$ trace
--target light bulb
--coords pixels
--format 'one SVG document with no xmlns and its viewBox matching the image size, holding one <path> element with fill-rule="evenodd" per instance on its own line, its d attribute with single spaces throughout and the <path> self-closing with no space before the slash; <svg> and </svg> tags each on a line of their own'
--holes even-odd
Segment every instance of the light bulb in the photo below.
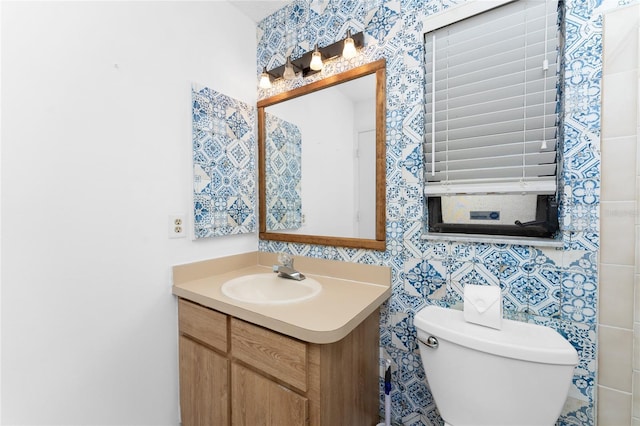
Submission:
<svg viewBox="0 0 640 426">
<path fill-rule="evenodd" d="M 349 29 L 347 32 L 347 36 L 344 42 L 344 45 L 342 55 L 345 59 L 350 59 L 356 56 L 357 53 L 354 40 L 351 36 L 351 33 Z"/>
<path fill-rule="evenodd" d="M 262 89 L 268 89 L 272 87 L 270 76 L 267 72 L 265 67 L 264 66 L 263 71 L 260 75 L 259 86 Z"/>
<path fill-rule="evenodd" d="M 312 55 L 312 58 L 310 64 L 310 68 L 315 71 L 319 71 L 323 69 L 323 64 L 321 54 L 318 50 L 318 46 L 316 43 L 315 50 Z"/>
<path fill-rule="evenodd" d="M 284 71 L 283 74 L 283 78 L 286 80 L 292 80 L 296 78 L 295 70 L 291 61 L 290 56 L 289 56 L 285 65 Z"/>
</svg>

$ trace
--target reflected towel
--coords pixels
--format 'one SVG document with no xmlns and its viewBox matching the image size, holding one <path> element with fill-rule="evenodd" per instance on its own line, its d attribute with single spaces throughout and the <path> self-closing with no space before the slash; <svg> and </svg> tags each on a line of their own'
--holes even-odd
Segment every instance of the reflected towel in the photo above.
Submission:
<svg viewBox="0 0 640 426">
<path fill-rule="evenodd" d="M 501 329 L 502 315 L 502 303 L 500 290 L 500 286 L 482 285 L 472 285 L 468 284 L 464 286 L 464 317 L 466 321 L 497 329 Z"/>
</svg>

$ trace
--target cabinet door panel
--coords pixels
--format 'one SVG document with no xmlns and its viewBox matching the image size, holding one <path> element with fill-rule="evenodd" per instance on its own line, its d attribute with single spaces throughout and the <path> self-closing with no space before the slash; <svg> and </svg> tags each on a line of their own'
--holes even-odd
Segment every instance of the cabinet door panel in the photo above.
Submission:
<svg viewBox="0 0 640 426">
<path fill-rule="evenodd" d="M 308 402 L 306 398 L 236 363 L 232 363 L 232 425 L 237 426 L 308 426 Z"/>
<path fill-rule="evenodd" d="M 305 343 L 289 337 L 246 322 L 232 317 L 231 322 L 231 347 L 232 355 L 248 364 L 289 384 L 302 391 L 307 391 L 307 347 Z"/>
<path fill-rule="evenodd" d="M 216 425 L 224 426 L 229 425 L 228 366 L 229 361 L 212 350 L 185 337 L 180 335 L 179 349 L 180 387 L 180 395 L 182 426 L 209 426 Z"/>
<path fill-rule="evenodd" d="M 180 332 L 191 336 L 223 352 L 227 352 L 227 317 L 226 315 L 179 298 L 178 307 L 179 311 L 179 326 Z"/>
</svg>

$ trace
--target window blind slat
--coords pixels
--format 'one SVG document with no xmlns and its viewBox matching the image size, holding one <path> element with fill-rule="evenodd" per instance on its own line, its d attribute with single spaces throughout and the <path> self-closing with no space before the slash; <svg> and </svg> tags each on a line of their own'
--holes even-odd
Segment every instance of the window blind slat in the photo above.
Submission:
<svg viewBox="0 0 640 426">
<path fill-rule="evenodd" d="M 521 48 L 515 49 L 510 49 L 510 46 L 501 46 L 503 49 L 495 50 L 479 49 L 470 55 L 460 54 L 455 55 L 439 56 L 437 50 L 436 57 L 436 63 L 432 64 L 437 76 L 446 72 L 448 76 L 456 76 L 467 73 L 470 70 L 482 70 L 494 67 L 496 63 L 505 64 L 513 63 L 522 68 L 529 68 L 532 66 L 530 60 L 547 55 L 555 50 L 555 43 L 547 42 L 545 46 L 544 40 L 532 40 L 527 44 L 527 53 L 524 55 Z M 517 44 L 518 42 L 521 46 L 526 43 L 524 38 L 509 40 L 509 43 Z"/>
<path fill-rule="evenodd" d="M 524 132 L 517 132 L 498 134 L 493 134 L 485 136 L 475 136 L 464 139 L 436 141 L 436 147 L 437 153 L 445 153 L 447 150 L 452 151 L 477 147 L 494 147 L 511 144 L 518 144 L 522 147 L 523 141 L 534 142 L 540 142 L 545 139 L 548 145 L 555 142 L 556 129 L 549 128 L 543 129 L 531 129 Z M 431 151 L 431 142 L 428 142 L 425 146 L 426 155 L 430 155 Z"/>
<path fill-rule="evenodd" d="M 549 115 L 545 117 L 535 117 L 526 120 L 526 129 L 522 119 L 493 123 L 484 124 L 475 126 L 463 127 L 455 129 L 444 129 L 439 131 L 436 128 L 436 141 L 464 139 L 480 136 L 488 136 L 494 134 L 522 132 L 526 130 L 545 129 L 545 124 L 548 126 L 555 125 L 556 115 Z"/>
<path fill-rule="evenodd" d="M 530 105 L 525 108 L 515 108 L 503 110 L 489 111 L 482 113 L 464 115 L 462 113 L 467 111 L 459 111 L 458 115 L 448 117 L 444 114 L 440 116 L 436 115 L 436 132 L 443 131 L 451 132 L 457 130 L 466 129 L 470 127 L 482 126 L 488 123 L 496 124 L 515 121 L 519 121 L 526 124 L 521 129 L 530 128 L 539 128 L 536 124 L 541 117 L 542 119 L 540 122 L 543 127 L 552 123 L 544 123 L 545 114 L 550 120 L 556 118 L 551 109 L 556 107 L 553 103 L 545 105 Z"/>
<path fill-rule="evenodd" d="M 541 55 L 536 62 L 536 66 L 531 69 L 524 70 L 516 66 L 512 68 L 508 64 L 503 67 L 496 67 L 492 70 L 479 70 L 456 77 L 448 76 L 447 80 L 436 83 L 437 96 L 436 100 L 450 98 L 454 99 L 459 96 L 455 93 L 480 93 L 492 90 L 511 88 L 514 92 L 521 96 L 524 90 L 532 92 L 536 90 L 541 91 L 555 89 L 556 75 L 556 64 L 549 65 L 549 71 L 545 74 L 542 69 L 543 58 Z M 429 82 L 426 88 L 428 92 L 432 91 L 432 86 Z M 431 82 L 431 73 L 426 76 Z"/>
<path fill-rule="evenodd" d="M 468 102 L 479 102 L 483 100 L 496 99 L 506 97 L 517 96 L 524 97 L 525 93 L 530 94 L 549 92 L 550 91 L 555 92 L 555 86 L 550 84 L 556 81 L 555 74 L 552 76 L 543 77 L 540 70 L 536 70 L 528 75 L 522 74 L 514 76 L 508 75 L 505 76 L 505 84 L 501 85 L 496 82 L 503 76 L 494 76 L 476 80 L 476 83 L 446 86 L 436 84 L 436 102 L 448 101 L 450 105 L 464 105 Z M 439 109 L 447 106 L 437 105 Z M 513 81 L 519 77 L 520 81 Z M 539 62 L 541 67 L 542 61 Z M 551 99 L 555 99 L 554 95 Z"/>
<path fill-rule="evenodd" d="M 491 37 L 491 33 L 509 30 L 519 31 L 526 19 L 528 27 L 532 30 L 539 27 L 544 27 L 545 23 L 550 30 L 556 30 L 557 14 L 557 2 L 549 2 L 546 9 L 541 2 L 530 1 L 528 2 L 515 2 L 510 5 L 498 8 L 482 15 L 478 15 L 471 19 L 464 20 L 438 30 L 440 37 L 447 40 L 450 45 L 469 43 L 478 38 Z"/>
<path fill-rule="evenodd" d="M 542 164 L 544 165 L 516 166 L 510 167 L 488 168 L 457 170 L 446 172 L 436 172 L 433 177 L 430 172 L 428 176 L 428 181 L 447 181 L 451 184 L 452 181 L 463 180 L 469 180 L 495 178 L 511 178 L 515 181 L 525 178 L 545 176 L 554 176 L 556 171 L 556 164 Z"/>
<path fill-rule="evenodd" d="M 544 150 L 541 149 L 541 140 L 535 140 L 524 143 L 515 143 L 466 148 L 460 149 L 449 149 L 448 152 L 440 151 L 436 153 L 435 161 L 438 162 L 449 160 L 459 160 L 477 158 L 485 158 L 493 156 L 501 156 L 520 155 L 524 152 L 528 154 L 543 152 L 555 152 L 556 140 L 551 140 L 547 141 L 547 148 Z M 432 161 L 431 151 L 425 155 L 426 162 L 430 165 Z"/>
<path fill-rule="evenodd" d="M 547 16 L 549 20 L 545 28 L 544 17 L 535 22 L 531 21 L 526 22 L 522 19 L 508 23 L 505 27 L 504 23 L 498 22 L 488 31 L 484 27 L 481 34 L 477 31 L 472 32 L 439 31 L 436 49 L 440 54 L 436 56 L 437 61 L 444 58 L 462 57 L 467 52 L 471 60 L 482 57 L 477 52 L 489 53 L 515 49 L 517 41 L 520 46 L 525 44 L 530 45 L 545 42 L 545 32 L 547 42 L 554 47 L 558 44 L 552 42 L 558 38 L 558 29 L 556 25 L 557 14 Z M 446 45 L 446 50 L 438 47 Z M 432 50 L 432 46 L 427 46 L 427 49 Z"/>
<path fill-rule="evenodd" d="M 524 161 L 525 166 L 549 164 L 555 163 L 556 152 L 539 152 L 524 154 L 521 153 L 513 155 L 494 156 L 465 158 L 459 159 L 452 159 L 449 155 L 444 161 L 437 161 L 434 163 L 436 172 L 449 172 L 465 170 L 482 169 L 506 167 L 515 167 L 522 166 Z"/>
</svg>

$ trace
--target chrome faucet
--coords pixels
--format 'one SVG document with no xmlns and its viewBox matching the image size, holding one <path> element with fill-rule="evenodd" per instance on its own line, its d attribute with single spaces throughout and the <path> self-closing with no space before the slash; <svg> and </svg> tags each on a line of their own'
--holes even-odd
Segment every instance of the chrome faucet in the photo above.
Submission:
<svg viewBox="0 0 640 426">
<path fill-rule="evenodd" d="M 293 268 L 293 258 L 289 254 L 285 253 L 278 253 L 278 260 L 282 265 L 273 265 L 273 272 L 277 272 L 279 276 L 284 278 L 296 280 L 300 281 L 306 278 L 303 274 Z"/>
</svg>

